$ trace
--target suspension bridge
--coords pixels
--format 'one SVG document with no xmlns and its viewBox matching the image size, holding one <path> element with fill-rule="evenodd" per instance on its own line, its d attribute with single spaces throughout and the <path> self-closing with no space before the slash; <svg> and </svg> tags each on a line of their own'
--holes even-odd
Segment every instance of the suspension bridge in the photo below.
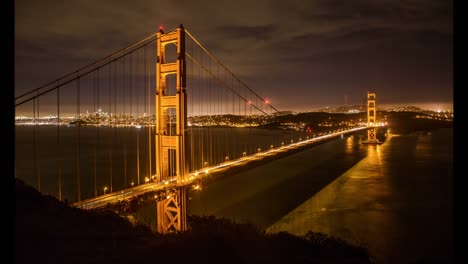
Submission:
<svg viewBox="0 0 468 264">
<path fill-rule="evenodd" d="M 268 99 L 260 95 L 242 81 L 185 28 L 181 24 L 178 28 L 165 32 L 161 29 L 139 41 L 75 71 L 23 94 L 15 97 L 15 176 L 36 187 L 40 192 L 54 196 L 79 208 L 88 209 L 111 207 L 120 212 L 128 211 L 133 202 L 147 200 L 157 203 L 158 229 L 161 233 L 186 230 L 186 206 L 187 192 L 199 189 L 202 179 L 223 172 L 291 151 L 308 145 L 368 129 L 368 143 L 377 143 L 374 128 L 383 125 L 376 122 L 375 93 L 368 94 L 367 122 L 349 122 L 338 128 L 324 132 L 314 133 L 304 128 L 305 124 L 291 124 L 284 130 L 261 129 L 281 114 Z"/>
</svg>

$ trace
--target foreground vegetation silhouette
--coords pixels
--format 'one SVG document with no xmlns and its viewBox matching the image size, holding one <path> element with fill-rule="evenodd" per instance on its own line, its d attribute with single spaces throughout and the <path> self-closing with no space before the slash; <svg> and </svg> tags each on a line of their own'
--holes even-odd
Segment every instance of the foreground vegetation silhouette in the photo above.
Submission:
<svg viewBox="0 0 468 264">
<path fill-rule="evenodd" d="M 298 237 L 287 233 L 267 234 L 252 224 L 238 224 L 226 219 L 212 217 L 189 216 L 190 231 L 167 235 L 156 234 L 144 225 L 134 225 L 112 212 L 85 211 L 77 208 L 73 208 L 51 196 L 44 196 L 17 178 L 15 182 L 16 210 L 15 227 L 15 263 L 118 263 L 165 262 L 171 260 L 177 263 L 199 262 L 208 263 L 372 263 L 366 249 L 346 244 L 342 241 L 322 234 L 309 232 L 305 237 Z"/>
</svg>

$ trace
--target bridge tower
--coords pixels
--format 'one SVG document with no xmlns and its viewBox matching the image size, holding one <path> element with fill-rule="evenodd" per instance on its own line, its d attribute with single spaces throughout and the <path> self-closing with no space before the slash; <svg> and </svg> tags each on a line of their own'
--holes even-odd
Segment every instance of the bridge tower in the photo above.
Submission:
<svg viewBox="0 0 468 264">
<path fill-rule="evenodd" d="M 157 53 L 156 76 L 156 155 L 157 181 L 164 181 L 176 177 L 178 183 L 183 182 L 188 175 L 188 166 L 186 156 L 187 151 L 186 136 L 187 115 L 186 80 L 185 39 L 185 31 L 182 25 L 176 30 L 168 33 L 164 33 L 161 28 L 157 35 Z M 162 233 L 166 233 L 186 230 L 187 226 L 186 221 L 186 191 L 183 187 L 179 187 L 178 194 L 161 201 L 157 202 L 157 218 L 158 232 Z M 166 45 L 173 44 L 177 46 L 177 60 L 174 62 L 166 62 Z M 166 87 L 167 79 L 169 75 L 176 75 L 176 81 L 175 94 Z"/>
<path fill-rule="evenodd" d="M 378 141 L 376 135 L 376 127 L 373 127 L 377 124 L 376 117 L 377 119 L 376 104 L 376 93 L 370 92 L 368 92 L 367 97 L 367 126 L 369 126 L 368 133 L 368 137 L 366 143 L 377 143 Z"/>
</svg>

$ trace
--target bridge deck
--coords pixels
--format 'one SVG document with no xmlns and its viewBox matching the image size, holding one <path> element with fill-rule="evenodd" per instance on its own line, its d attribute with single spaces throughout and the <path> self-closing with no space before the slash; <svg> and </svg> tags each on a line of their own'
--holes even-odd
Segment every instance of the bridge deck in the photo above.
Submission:
<svg viewBox="0 0 468 264">
<path fill-rule="evenodd" d="M 333 133 L 305 140 L 271 149 L 230 161 L 224 162 L 215 166 L 207 167 L 202 170 L 190 173 L 187 180 L 177 182 L 176 177 L 160 182 L 149 182 L 138 186 L 84 200 L 72 204 L 73 206 L 84 209 L 92 209 L 99 208 L 125 200 L 131 199 L 149 192 L 177 187 L 186 186 L 193 184 L 197 181 L 214 173 L 226 171 L 234 167 L 242 166 L 254 161 L 260 160 L 266 157 L 272 156 L 292 150 L 310 144 L 318 142 L 343 135 L 344 134 L 352 133 L 370 128 L 370 126 L 363 126 Z"/>
</svg>

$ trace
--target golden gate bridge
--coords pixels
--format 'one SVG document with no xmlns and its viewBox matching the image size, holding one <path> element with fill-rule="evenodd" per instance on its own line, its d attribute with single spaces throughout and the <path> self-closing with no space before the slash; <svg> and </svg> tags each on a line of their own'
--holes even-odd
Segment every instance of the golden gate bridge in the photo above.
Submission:
<svg viewBox="0 0 468 264">
<path fill-rule="evenodd" d="M 368 142 L 376 143 L 374 128 L 381 125 L 376 121 L 375 94 L 368 94 L 368 123 L 350 125 L 341 129 L 318 135 L 298 129 L 280 133 L 267 133 L 257 127 L 267 124 L 281 112 L 266 98 L 261 96 L 242 81 L 216 57 L 189 31 L 181 25 L 165 33 L 162 29 L 93 63 L 14 98 L 17 118 L 15 152 L 15 176 L 34 186 L 42 193 L 51 195 L 84 209 L 111 208 L 121 213 L 128 211 L 132 204 L 141 201 L 157 202 L 158 230 L 163 233 L 186 230 L 186 206 L 187 192 L 199 189 L 204 178 L 291 151 L 311 144 L 368 129 Z"/>
</svg>

